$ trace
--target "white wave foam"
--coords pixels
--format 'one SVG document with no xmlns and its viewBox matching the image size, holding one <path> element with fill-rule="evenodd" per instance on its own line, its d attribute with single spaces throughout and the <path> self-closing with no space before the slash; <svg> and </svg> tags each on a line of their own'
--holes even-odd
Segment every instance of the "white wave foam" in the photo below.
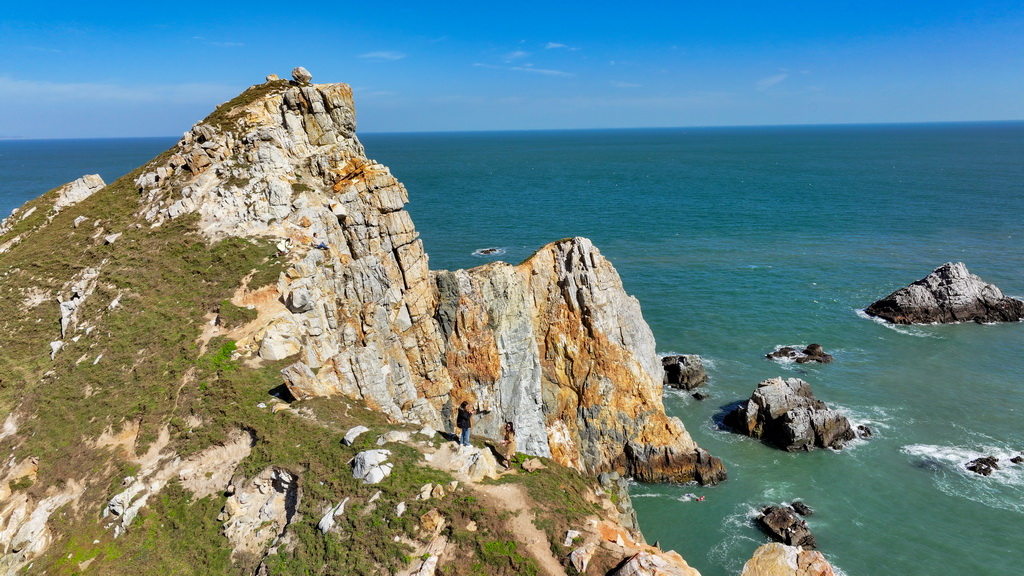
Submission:
<svg viewBox="0 0 1024 576">
<path fill-rule="evenodd" d="M 870 320 L 898 333 L 910 336 L 925 338 L 931 338 L 944 339 L 943 337 L 933 332 L 925 330 L 917 326 L 899 325 L 888 322 L 880 318 L 868 315 L 863 309 L 855 309 L 855 312 L 859 317 Z"/>
<path fill-rule="evenodd" d="M 1024 487 L 1024 464 L 1012 464 L 1009 459 L 1021 453 L 1017 450 L 1001 445 L 948 446 L 921 444 L 903 445 L 901 452 L 916 459 L 918 464 L 932 471 L 935 487 L 948 496 L 964 498 L 979 502 L 989 507 L 1024 513 L 1024 502 L 1020 497 L 1020 492 Z M 990 476 L 982 476 L 966 469 L 966 465 L 971 461 L 982 456 L 993 456 L 999 460 L 999 469 L 994 470 Z"/>
</svg>

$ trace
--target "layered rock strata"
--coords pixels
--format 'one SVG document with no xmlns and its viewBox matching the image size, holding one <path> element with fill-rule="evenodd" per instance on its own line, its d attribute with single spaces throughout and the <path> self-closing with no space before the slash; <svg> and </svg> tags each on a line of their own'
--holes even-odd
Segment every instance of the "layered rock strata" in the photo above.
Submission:
<svg viewBox="0 0 1024 576">
<path fill-rule="evenodd" d="M 998 322 L 1014 322 L 1024 319 L 1024 301 L 1006 296 L 995 286 L 987 283 L 969 272 L 963 262 L 944 264 L 925 277 L 873 303 L 864 310 L 866 314 L 897 324 L 953 323 L 971 321 L 987 323 Z"/>
<path fill-rule="evenodd" d="M 838 449 L 856 436 L 847 418 L 837 411 L 828 408 L 825 403 L 815 398 L 808 383 L 796 378 L 774 378 L 760 382 L 749 400 L 745 401 L 725 416 L 724 424 L 743 434 L 757 438 L 787 451 L 810 450 L 816 447 Z"/>
<path fill-rule="evenodd" d="M 650 481 L 719 481 L 726 476 L 720 461 L 698 448 L 678 419 L 666 416 L 661 400 L 662 369 L 637 300 L 625 294 L 616 271 L 584 237 L 551 243 L 519 266 L 498 263 L 467 271 L 430 273 L 424 248 L 406 210 L 407 192 L 385 167 L 366 158 L 355 133 L 355 113 L 347 84 L 314 85 L 276 80 L 253 87 L 190 130 L 165 162 L 139 177 L 140 214 L 155 225 L 186 214 L 198 214 L 201 229 L 213 239 L 227 235 L 277 237 L 291 265 L 276 284 L 282 306 L 260 317 L 261 329 L 238 344 L 240 352 L 270 360 L 295 358 L 282 377 L 295 398 L 340 395 L 359 398 L 394 421 L 416 422 L 451 431 L 454 407 L 469 400 L 479 411 L 473 433 L 496 439 L 505 420 L 515 422 L 520 452 L 553 458 L 585 472 L 617 471 Z"/>
</svg>

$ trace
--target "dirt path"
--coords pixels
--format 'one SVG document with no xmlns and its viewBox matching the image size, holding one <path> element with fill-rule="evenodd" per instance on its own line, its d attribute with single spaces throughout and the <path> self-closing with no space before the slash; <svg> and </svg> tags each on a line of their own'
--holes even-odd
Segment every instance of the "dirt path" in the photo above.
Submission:
<svg viewBox="0 0 1024 576">
<path fill-rule="evenodd" d="M 483 496 L 484 502 L 498 509 L 510 512 L 512 516 L 510 531 L 515 535 L 523 550 L 533 557 L 538 563 L 541 573 L 551 576 L 563 576 L 567 574 L 556 557 L 551 553 L 546 534 L 535 526 L 531 512 L 533 507 L 528 505 L 528 498 L 522 486 L 514 484 L 490 485 L 470 483 L 466 485 Z"/>
</svg>

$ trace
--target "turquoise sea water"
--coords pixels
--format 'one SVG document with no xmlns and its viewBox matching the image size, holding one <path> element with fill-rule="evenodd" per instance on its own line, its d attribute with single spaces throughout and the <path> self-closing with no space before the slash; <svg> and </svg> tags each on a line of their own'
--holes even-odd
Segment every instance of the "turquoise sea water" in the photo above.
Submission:
<svg viewBox="0 0 1024 576">
<path fill-rule="evenodd" d="M 1011 296 L 1024 297 L 1024 123 L 972 124 L 362 135 L 369 156 L 387 165 L 410 191 L 410 210 L 435 270 L 471 267 L 498 258 L 517 263 L 546 242 L 569 236 L 588 236 L 618 269 L 627 291 L 638 298 L 662 353 L 695 353 L 704 356 L 710 378 L 704 403 L 669 390 L 664 398 L 669 412 L 681 418 L 698 443 L 725 461 L 731 478 L 717 487 L 635 485 L 631 491 L 646 537 L 680 553 L 705 576 L 735 575 L 765 537 L 750 523 L 760 506 L 802 499 L 817 511 L 807 521 L 826 557 L 846 575 L 1019 574 L 1024 557 L 1024 468 L 1006 460 L 1024 448 L 1024 324 L 888 327 L 859 315 L 860 309 L 948 261 L 958 261 Z M 715 423 L 727 405 L 748 397 L 760 380 L 775 376 L 804 378 L 822 400 L 875 430 L 876 436 L 839 452 L 786 453 L 720 429 Z M 118 163 L 94 156 L 72 175 L 48 169 L 61 161 L 50 152 L 12 168 L 11 155 L 33 155 L 17 142 L 0 142 L 0 210 L 3 214 L 27 199 L 86 172 L 124 172 L 157 154 L 174 141 L 105 141 Z M 762 358 L 777 346 L 819 343 L 837 359 L 825 366 L 775 364 Z M 987 479 L 967 472 L 962 465 L 982 453 L 1000 456 L 1006 466 Z M 482 248 L 499 248 L 498 257 L 473 254 Z M 690 491 L 707 497 L 702 503 L 685 500 Z"/>
</svg>

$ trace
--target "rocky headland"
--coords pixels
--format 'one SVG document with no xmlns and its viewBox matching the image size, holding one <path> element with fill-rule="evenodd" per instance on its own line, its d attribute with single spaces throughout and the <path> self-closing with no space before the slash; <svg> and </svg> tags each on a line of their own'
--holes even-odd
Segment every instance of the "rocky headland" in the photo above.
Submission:
<svg viewBox="0 0 1024 576">
<path fill-rule="evenodd" d="M 1006 296 L 995 286 L 970 273 L 962 262 L 943 264 L 925 277 L 871 304 L 865 309 L 865 313 L 895 324 L 923 324 L 967 322 L 972 321 L 981 323 L 1016 322 L 1024 319 L 1024 301 Z"/>
<path fill-rule="evenodd" d="M 455 557 L 503 567 L 497 574 L 536 569 L 550 574 L 587 564 L 625 574 L 697 574 L 679 556 L 644 544 L 617 478 L 713 484 L 726 478 L 722 462 L 696 445 L 679 419 L 666 416 L 661 398 L 664 373 L 650 329 L 611 265 L 585 237 L 549 243 L 519 265 L 496 262 L 472 270 L 433 271 L 405 205 L 408 192 L 386 167 L 367 158 L 357 137 L 351 89 L 345 84 L 312 84 L 308 71 L 295 69 L 292 82 L 268 77 L 193 126 L 171 150 L 108 186 L 91 176 L 28 203 L 0 225 L 3 330 L 10 336 L 0 368 L 0 405 L 8 412 L 0 433 L 0 449 L 10 454 L 0 497 L 0 569 L 80 570 L 132 557 L 126 569 L 144 572 L 275 573 L 338 561 L 362 573 L 434 574 L 440 565 L 463 574 Z M 505 421 L 516 423 L 519 451 L 548 469 L 511 497 L 477 482 L 489 475 L 483 443 L 495 443 Z M 454 454 L 432 431 L 452 432 L 455 407 L 465 400 L 477 409 L 474 450 Z M 525 505 L 550 529 L 530 541 L 496 519 L 524 512 Z M 340 439 L 357 424 L 370 431 L 343 444 Z M 143 559 L 129 551 L 155 550 Z"/>
</svg>

